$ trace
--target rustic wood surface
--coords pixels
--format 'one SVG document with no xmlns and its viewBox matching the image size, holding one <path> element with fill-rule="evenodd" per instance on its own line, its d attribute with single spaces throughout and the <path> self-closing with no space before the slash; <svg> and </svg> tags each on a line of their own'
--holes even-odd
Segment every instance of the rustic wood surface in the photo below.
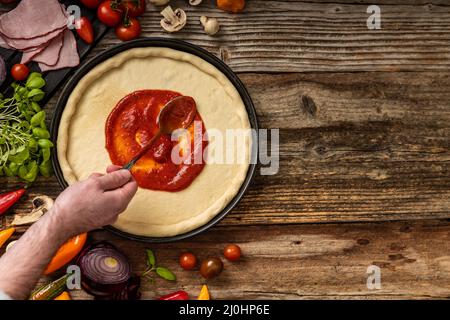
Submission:
<svg viewBox="0 0 450 320">
<path fill-rule="evenodd" d="M 244 260 L 237 264 L 227 264 L 224 275 L 209 284 L 214 298 L 258 298 L 281 299 L 314 298 L 450 298 L 449 220 L 450 211 L 450 7 L 446 1 L 381 0 L 382 30 L 368 31 L 366 25 L 368 1 L 261 1 L 251 0 L 244 15 L 232 15 L 218 11 L 207 5 L 188 9 L 184 1 L 173 1 L 173 6 L 186 8 L 190 23 L 182 32 L 172 35 L 161 32 L 158 11 L 151 6 L 141 20 L 144 36 L 161 36 L 183 39 L 199 45 L 219 56 L 237 72 L 252 96 L 262 128 L 280 129 L 280 171 L 274 176 L 256 175 L 254 183 L 237 207 L 216 227 L 200 236 L 178 243 L 152 246 L 161 262 L 175 270 L 179 278 L 176 286 L 158 280 L 154 286 L 144 281 L 144 299 L 182 287 L 194 295 L 198 293 L 202 281 L 196 272 L 182 272 L 175 264 L 180 251 L 189 249 L 202 256 L 219 254 L 225 243 L 234 242 L 241 244 L 245 254 Z M 105 231 L 91 233 L 93 239 L 109 239 L 129 254 L 134 268 L 138 272 L 143 270 L 145 244 L 121 239 Z M 44 193 L 56 197 L 61 190 L 55 178 L 39 180 L 14 210 L 20 214 L 29 210 L 29 201 L 35 194 Z M 222 27 L 221 35 L 214 38 L 204 35 L 197 19 L 202 14 L 219 17 Z M 382 290 L 366 289 L 366 269 L 372 263 L 382 268 Z M 111 30 L 90 57 L 119 42 Z M 0 193 L 19 185 L 18 180 L 1 178 Z M 12 215 L 0 219 L 0 228 L 9 225 Z M 51 115 L 56 101 L 55 96 L 45 108 Z M 86 298 L 85 293 L 75 292 L 74 297 Z M 378 222 L 388 220 L 403 220 L 403 222 Z M 337 224 L 298 224 L 303 222 Z"/>
</svg>

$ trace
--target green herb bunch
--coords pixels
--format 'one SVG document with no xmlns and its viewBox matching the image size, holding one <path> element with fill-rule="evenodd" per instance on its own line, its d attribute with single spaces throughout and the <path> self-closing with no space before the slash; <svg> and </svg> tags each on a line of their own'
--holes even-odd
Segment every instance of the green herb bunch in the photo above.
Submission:
<svg viewBox="0 0 450 320">
<path fill-rule="evenodd" d="M 12 83 L 11 86 L 14 91 L 13 95 L 7 99 L 0 93 L 0 176 L 17 176 L 29 183 L 34 182 L 39 174 L 47 177 L 52 175 L 52 169 L 50 159 L 53 144 L 50 140 L 50 135 L 45 122 L 46 114 L 37 103 L 44 98 L 45 93 L 41 88 L 45 85 L 45 81 L 40 73 L 34 72 L 28 76 L 25 84 Z"/>
</svg>

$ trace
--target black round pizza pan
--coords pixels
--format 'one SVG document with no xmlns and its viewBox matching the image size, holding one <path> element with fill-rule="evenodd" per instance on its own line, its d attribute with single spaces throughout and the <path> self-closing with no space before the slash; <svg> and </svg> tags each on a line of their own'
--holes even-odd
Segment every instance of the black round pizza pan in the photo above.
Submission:
<svg viewBox="0 0 450 320">
<path fill-rule="evenodd" d="M 258 122 L 255 109 L 250 96 L 244 85 L 233 71 L 223 62 L 215 56 L 204 49 L 200 47 L 181 40 L 154 37 L 138 39 L 120 44 L 112 47 L 102 52 L 93 58 L 82 64 L 73 75 L 63 89 L 56 105 L 51 124 L 51 136 L 53 141 L 57 142 L 60 120 L 68 99 L 73 90 L 80 80 L 85 75 L 95 66 L 121 52 L 132 48 L 143 47 L 164 47 L 193 54 L 212 64 L 226 76 L 236 88 L 240 95 L 245 105 L 249 120 L 252 128 L 258 132 Z M 206 224 L 188 232 L 174 236 L 168 237 L 153 237 L 139 236 L 124 232 L 112 226 L 106 226 L 105 228 L 116 234 L 129 239 L 151 243 L 158 243 L 179 241 L 198 234 L 210 228 L 224 218 L 237 204 L 248 188 L 253 178 L 255 172 L 258 152 L 258 137 L 254 134 L 252 142 L 252 160 L 245 179 L 238 192 L 225 208 Z M 57 156 L 56 143 L 52 157 L 52 161 L 55 174 L 59 183 L 62 188 L 68 187 L 62 172 Z"/>
</svg>

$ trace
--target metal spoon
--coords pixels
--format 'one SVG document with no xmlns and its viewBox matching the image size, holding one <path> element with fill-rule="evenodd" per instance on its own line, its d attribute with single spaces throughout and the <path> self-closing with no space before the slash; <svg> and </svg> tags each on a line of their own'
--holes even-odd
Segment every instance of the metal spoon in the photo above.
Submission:
<svg viewBox="0 0 450 320">
<path fill-rule="evenodd" d="M 149 142 L 133 157 L 131 161 L 124 165 L 123 169 L 131 170 L 131 169 L 135 164 L 152 146 L 155 141 L 163 134 L 172 134 L 175 130 L 187 128 L 193 121 L 197 111 L 195 102 L 193 98 L 188 96 L 179 96 L 169 101 L 161 110 L 157 118 L 157 122 L 159 129 Z"/>
</svg>

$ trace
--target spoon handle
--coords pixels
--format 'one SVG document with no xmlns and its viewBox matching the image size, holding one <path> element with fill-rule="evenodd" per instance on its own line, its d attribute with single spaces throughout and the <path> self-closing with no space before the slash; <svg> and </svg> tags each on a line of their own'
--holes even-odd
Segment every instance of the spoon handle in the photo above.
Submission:
<svg viewBox="0 0 450 320">
<path fill-rule="evenodd" d="M 132 158 L 133 159 L 123 166 L 123 169 L 129 170 L 133 169 L 132 168 L 139 159 L 151 148 L 153 144 L 161 135 L 161 131 L 159 129 L 158 131 L 146 145 L 138 152 L 136 156 Z"/>
</svg>

